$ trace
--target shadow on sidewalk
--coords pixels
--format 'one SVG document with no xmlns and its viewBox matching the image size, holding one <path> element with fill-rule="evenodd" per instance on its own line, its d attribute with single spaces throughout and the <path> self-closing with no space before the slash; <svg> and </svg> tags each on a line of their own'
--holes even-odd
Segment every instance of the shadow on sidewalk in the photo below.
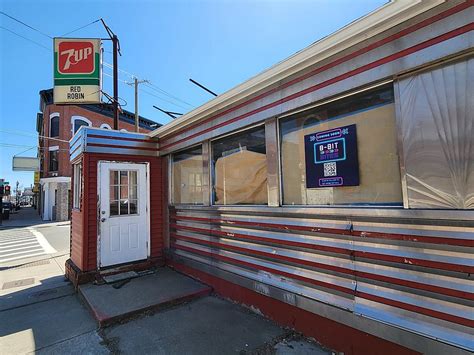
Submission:
<svg viewBox="0 0 474 355">
<path fill-rule="evenodd" d="M 60 222 L 56 221 L 43 221 L 40 216 L 37 209 L 30 207 L 22 207 L 21 209 L 12 214 L 10 214 L 10 218 L 7 220 L 3 220 L 1 226 L 0 224 L 0 229 L 14 228 L 35 226 L 42 225 L 56 225 L 59 223 L 69 224 L 71 221 L 64 221 Z"/>
</svg>

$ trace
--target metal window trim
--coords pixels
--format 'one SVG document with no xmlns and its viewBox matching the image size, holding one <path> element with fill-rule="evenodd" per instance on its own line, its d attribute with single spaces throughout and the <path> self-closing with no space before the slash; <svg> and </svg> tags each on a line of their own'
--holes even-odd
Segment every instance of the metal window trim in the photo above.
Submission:
<svg viewBox="0 0 474 355">
<path fill-rule="evenodd" d="M 401 183 L 402 190 L 403 208 L 405 209 L 409 209 L 408 192 L 408 188 L 406 172 L 406 166 L 404 157 L 403 146 L 403 136 L 401 122 L 402 119 L 401 112 L 400 89 L 398 80 L 395 80 L 393 85 L 394 93 L 395 117 L 395 121 L 397 133 L 397 152 L 399 159 L 399 163 Z"/>
<path fill-rule="evenodd" d="M 280 191 L 281 188 L 280 183 L 280 163 L 279 158 L 280 154 L 279 150 L 278 133 L 278 121 L 276 117 L 265 120 L 265 142 L 266 150 L 267 172 L 267 200 L 268 206 L 275 207 L 279 207 L 281 203 L 280 196 L 281 196 Z"/>
<path fill-rule="evenodd" d="M 307 111 L 311 110 L 316 108 L 330 103 L 336 101 L 356 95 L 376 88 L 382 86 L 392 83 L 394 81 L 392 77 L 388 79 L 386 79 L 360 87 L 359 88 L 350 90 L 344 93 L 338 94 L 329 98 L 324 99 L 315 103 L 310 104 L 304 107 L 301 107 L 294 110 L 289 111 L 283 114 L 277 116 L 278 120 L 284 119 L 290 116 Z"/>
<path fill-rule="evenodd" d="M 168 181 L 169 179 L 168 186 L 168 203 L 169 205 L 178 207 L 191 205 L 192 206 L 207 206 L 205 197 L 202 202 L 197 204 L 189 203 L 176 203 L 174 200 L 173 170 L 174 156 L 177 154 L 200 147 L 201 149 L 201 155 L 203 162 L 203 168 L 204 168 L 204 164 L 205 158 L 204 150 L 205 142 L 200 142 L 171 153 L 167 154 L 168 160 Z M 205 181 L 205 168 L 203 171 L 203 177 L 202 181 Z M 203 195 L 205 190 L 203 189 Z"/>
<path fill-rule="evenodd" d="M 267 147 L 266 144 L 266 125 L 265 121 L 250 125 L 231 132 L 209 139 L 208 138 L 209 146 L 209 166 L 210 170 L 209 173 L 210 183 L 209 187 L 210 193 L 210 206 L 258 206 L 267 207 L 269 199 L 268 192 L 267 188 L 267 204 L 262 205 L 250 204 L 234 204 L 220 205 L 216 205 L 214 199 L 214 185 L 215 169 L 213 161 L 213 142 L 229 136 L 238 134 L 255 128 L 262 127 L 265 131 L 265 151 Z M 268 169 L 267 171 L 267 187 L 268 185 Z M 266 157 L 268 152 L 265 152 Z"/>
</svg>

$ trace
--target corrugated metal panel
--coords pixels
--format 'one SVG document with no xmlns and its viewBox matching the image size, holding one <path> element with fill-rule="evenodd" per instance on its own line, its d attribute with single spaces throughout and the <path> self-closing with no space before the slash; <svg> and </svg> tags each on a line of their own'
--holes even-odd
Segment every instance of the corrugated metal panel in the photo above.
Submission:
<svg viewBox="0 0 474 355">
<path fill-rule="evenodd" d="M 374 211 L 373 216 L 359 217 L 313 215 L 288 210 L 283 213 L 268 214 L 268 208 L 259 212 L 254 207 L 250 216 L 245 208 L 229 211 L 180 207 L 170 211 L 170 233 L 172 253 L 182 258 L 197 261 L 272 286 L 388 324 L 470 350 L 474 350 L 473 330 L 474 322 L 474 287 L 472 276 L 474 269 L 472 254 L 474 243 L 474 225 L 468 221 L 439 220 L 434 223 L 428 219 L 415 220 L 382 216 L 384 211 Z"/>
<path fill-rule="evenodd" d="M 70 160 L 72 161 L 83 152 L 96 153 L 115 154 L 126 155 L 149 156 L 158 156 L 158 144 L 157 140 L 151 138 L 147 135 L 139 133 L 134 133 L 87 127 L 82 126 L 70 142 Z"/>
</svg>

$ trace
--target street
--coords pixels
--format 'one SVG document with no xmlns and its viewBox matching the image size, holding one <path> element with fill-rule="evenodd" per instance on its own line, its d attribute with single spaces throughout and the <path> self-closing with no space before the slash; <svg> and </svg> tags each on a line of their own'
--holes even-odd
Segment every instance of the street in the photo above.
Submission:
<svg viewBox="0 0 474 355">
<path fill-rule="evenodd" d="M 69 253 L 70 234 L 70 221 L 53 223 L 47 223 L 41 220 L 35 209 L 31 207 L 23 207 L 22 209 L 11 215 L 9 220 L 5 220 L 0 228 L 0 267 L 10 267 L 37 260 Z"/>
</svg>

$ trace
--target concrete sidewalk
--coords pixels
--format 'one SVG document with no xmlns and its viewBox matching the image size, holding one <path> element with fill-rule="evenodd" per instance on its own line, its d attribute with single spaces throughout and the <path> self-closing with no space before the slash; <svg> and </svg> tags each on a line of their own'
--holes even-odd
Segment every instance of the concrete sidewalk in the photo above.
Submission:
<svg viewBox="0 0 474 355">
<path fill-rule="evenodd" d="M 65 262 L 68 258 L 68 255 L 45 259 L 25 264 L 19 266 L 0 268 L 0 311 L 2 311 L 54 298 L 61 297 L 67 294 L 73 294 L 74 290 L 71 284 L 64 278 L 65 270 Z"/>
</svg>

